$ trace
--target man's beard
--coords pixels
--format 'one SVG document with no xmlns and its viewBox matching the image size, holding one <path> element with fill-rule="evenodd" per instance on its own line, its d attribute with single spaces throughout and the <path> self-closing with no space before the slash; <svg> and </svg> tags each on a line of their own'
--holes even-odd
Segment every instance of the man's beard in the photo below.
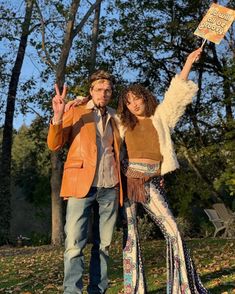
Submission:
<svg viewBox="0 0 235 294">
<path fill-rule="evenodd" d="M 106 105 L 102 106 L 100 103 L 94 105 L 99 109 L 106 109 Z"/>
</svg>

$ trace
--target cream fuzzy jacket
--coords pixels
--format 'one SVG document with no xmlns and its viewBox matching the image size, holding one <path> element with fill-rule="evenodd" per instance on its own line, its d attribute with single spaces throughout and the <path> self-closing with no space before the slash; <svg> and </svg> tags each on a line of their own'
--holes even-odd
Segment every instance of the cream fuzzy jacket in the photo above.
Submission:
<svg viewBox="0 0 235 294">
<path fill-rule="evenodd" d="M 185 110 L 187 105 L 191 103 L 193 97 L 196 93 L 198 89 L 197 85 L 193 82 L 189 80 L 185 80 L 181 79 L 177 74 L 172 80 L 168 89 L 165 94 L 162 102 L 158 105 L 154 114 L 151 118 L 154 126 L 158 133 L 160 146 L 160 151 L 163 157 L 161 168 L 161 174 L 163 175 L 176 169 L 179 168 L 179 164 L 176 155 L 171 137 L 171 134 L 175 126 L 183 114 Z M 120 135 L 122 139 L 124 139 L 126 128 L 121 125 L 119 119 L 115 121 L 119 124 Z"/>
</svg>

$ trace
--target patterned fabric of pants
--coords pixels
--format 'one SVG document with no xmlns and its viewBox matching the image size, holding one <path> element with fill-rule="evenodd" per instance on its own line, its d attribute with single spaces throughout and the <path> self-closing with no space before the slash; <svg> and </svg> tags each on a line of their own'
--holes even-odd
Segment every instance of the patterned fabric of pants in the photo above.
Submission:
<svg viewBox="0 0 235 294">
<path fill-rule="evenodd" d="M 144 208 L 155 223 L 161 230 L 165 238 L 167 246 L 167 286 L 166 293 L 169 294 L 199 294 L 210 293 L 203 286 L 196 272 L 188 251 L 182 240 L 174 218 L 168 206 L 165 196 L 165 192 L 160 183 L 160 177 L 155 177 L 148 181 L 145 185 L 146 194 L 148 198 L 147 202 L 142 204 Z M 127 219 L 127 232 L 125 238 L 123 254 L 124 280 L 124 294 L 143 294 L 147 293 L 147 289 L 145 279 L 142 259 L 140 243 L 137 224 L 136 211 L 137 203 L 127 199 L 124 203 L 125 212 Z"/>
</svg>

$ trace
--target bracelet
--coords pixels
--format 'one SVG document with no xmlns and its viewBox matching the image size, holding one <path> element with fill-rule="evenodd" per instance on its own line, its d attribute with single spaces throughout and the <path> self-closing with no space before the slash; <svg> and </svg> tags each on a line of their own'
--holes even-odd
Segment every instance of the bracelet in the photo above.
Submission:
<svg viewBox="0 0 235 294">
<path fill-rule="evenodd" d="M 52 124 L 55 125 L 60 125 L 62 123 L 62 119 L 61 119 L 57 121 L 56 121 L 54 117 L 52 119 Z"/>
</svg>

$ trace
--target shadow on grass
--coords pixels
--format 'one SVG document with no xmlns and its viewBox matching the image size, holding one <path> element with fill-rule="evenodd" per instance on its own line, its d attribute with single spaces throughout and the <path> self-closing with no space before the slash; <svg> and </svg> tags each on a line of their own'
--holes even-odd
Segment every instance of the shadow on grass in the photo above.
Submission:
<svg viewBox="0 0 235 294">
<path fill-rule="evenodd" d="M 148 291 L 148 294 L 165 294 L 166 293 L 166 289 L 167 288 L 163 287 L 157 290 Z"/>
<path fill-rule="evenodd" d="M 202 276 L 203 284 L 207 281 L 218 280 L 222 278 L 222 276 L 229 275 L 231 275 L 235 273 L 235 266 L 232 267 L 223 269 L 222 270 L 209 273 Z M 216 284 L 213 288 L 207 289 L 209 290 L 211 294 L 222 294 L 220 293 L 231 291 L 235 289 L 235 279 L 234 281 L 228 282 L 225 284 L 226 283 Z M 167 288 L 163 287 L 156 290 L 148 291 L 148 294 L 164 294 L 166 293 L 166 289 Z"/>
<path fill-rule="evenodd" d="M 232 267 L 222 269 L 218 271 L 216 271 L 209 273 L 203 275 L 203 280 L 208 280 L 221 278 L 222 275 L 230 275 L 234 273 L 235 273 L 235 266 L 230 266 Z"/>
<path fill-rule="evenodd" d="M 232 267 L 221 269 L 221 270 L 209 273 L 202 276 L 202 280 L 205 281 L 217 280 L 221 280 L 219 279 L 224 278 L 225 275 L 233 275 L 235 272 L 235 266 L 232 266 Z M 212 288 L 210 288 L 210 292 L 214 294 L 220 294 L 223 292 L 230 291 L 235 289 L 235 280 L 233 280 L 233 281 L 221 283 L 221 285 L 219 282 Z"/>
<path fill-rule="evenodd" d="M 220 294 L 225 292 L 226 293 L 234 293 L 230 291 L 233 291 L 235 289 L 235 285 L 234 283 L 230 285 L 222 285 L 211 288 L 210 291 L 211 294 Z"/>
</svg>

